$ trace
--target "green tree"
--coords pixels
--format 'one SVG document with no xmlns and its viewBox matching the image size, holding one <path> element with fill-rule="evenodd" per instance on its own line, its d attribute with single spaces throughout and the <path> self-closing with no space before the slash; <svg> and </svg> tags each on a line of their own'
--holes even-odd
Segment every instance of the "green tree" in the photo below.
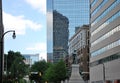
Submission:
<svg viewBox="0 0 120 83">
<path fill-rule="evenodd" d="M 54 76 L 58 78 L 56 79 L 59 81 L 65 80 L 66 79 L 66 75 L 67 71 L 65 62 L 61 60 L 61 61 L 56 64 L 55 66 L 55 70 L 56 76 Z"/>
<path fill-rule="evenodd" d="M 32 66 L 30 70 L 32 72 L 41 72 L 43 74 L 48 67 L 50 65 L 44 60 L 36 62 L 32 65 Z"/>
<path fill-rule="evenodd" d="M 19 52 L 16 52 L 16 53 L 13 51 L 8 51 L 8 54 L 6 54 L 7 58 L 7 70 L 9 71 L 11 67 L 12 63 L 13 63 L 17 56 L 21 56 Z"/>
<path fill-rule="evenodd" d="M 14 80 L 23 78 L 24 76 L 28 74 L 28 67 L 24 62 L 25 58 L 22 56 L 20 52 L 9 51 L 8 54 L 5 54 L 5 58 L 6 56 L 5 61 L 7 64 L 8 65 L 4 67 L 6 67 L 7 74 L 7 78 L 9 79 L 13 79 Z"/>
<path fill-rule="evenodd" d="M 59 63 L 54 64 L 47 69 L 44 77 L 47 81 L 56 83 L 60 83 L 63 79 L 63 82 L 66 78 L 67 69 L 66 68 L 65 62 L 61 60 L 62 61 L 57 62 Z"/>
<path fill-rule="evenodd" d="M 28 74 L 28 66 L 24 64 L 26 63 L 23 62 L 23 58 L 19 57 L 18 57 L 14 60 L 13 64 L 12 64 L 10 69 L 11 75 L 15 80 L 15 78 L 20 79 L 24 77 L 24 76 Z"/>
<path fill-rule="evenodd" d="M 33 80 L 37 82 L 39 82 L 44 81 L 43 77 L 45 73 L 45 72 L 48 68 L 50 64 L 48 63 L 44 60 L 36 62 L 35 62 L 32 66 L 30 70 L 30 72 L 36 72 L 38 73 L 33 73 L 29 76 L 31 80 Z"/>
<path fill-rule="evenodd" d="M 55 76 L 56 75 L 54 69 L 55 71 L 55 66 L 53 65 L 51 65 L 46 71 L 44 75 L 44 80 L 50 82 L 56 82 L 57 80 Z"/>
</svg>

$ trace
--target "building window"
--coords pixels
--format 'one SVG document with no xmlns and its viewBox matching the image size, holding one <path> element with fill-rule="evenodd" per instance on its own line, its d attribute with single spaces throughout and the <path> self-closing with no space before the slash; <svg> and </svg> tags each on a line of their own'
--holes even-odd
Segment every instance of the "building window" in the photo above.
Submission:
<svg viewBox="0 0 120 83">
<path fill-rule="evenodd" d="M 94 0 L 91 4 L 91 8 L 92 7 L 96 4 L 98 0 Z"/>
<path fill-rule="evenodd" d="M 120 31 L 120 25 L 118 25 L 118 26 L 107 33 L 105 34 L 104 35 L 93 42 L 92 41 L 91 46 L 93 46 L 100 42 L 109 37 L 115 33 L 119 31 Z"/>
<path fill-rule="evenodd" d="M 98 21 L 99 23 L 99 19 L 100 20 L 105 16 L 112 10 L 120 3 L 120 0 L 115 0 L 113 4 L 108 7 L 102 14 L 91 23 L 91 27 L 93 27 Z"/>
<path fill-rule="evenodd" d="M 95 9 L 91 15 L 94 16 L 101 8 L 102 7 L 106 4 L 108 0 L 103 0 L 99 6 Z"/>
<path fill-rule="evenodd" d="M 92 67 L 103 63 L 108 62 L 113 60 L 120 59 L 120 53 L 119 53 L 112 55 L 101 59 L 97 61 L 90 63 L 90 67 Z"/>
<path fill-rule="evenodd" d="M 97 56 L 111 49 L 120 45 L 119 41 L 120 43 L 120 39 L 116 41 L 102 48 L 91 53 L 91 55 L 92 57 Z"/>
<path fill-rule="evenodd" d="M 113 21 L 120 16 L 120 11 L 119 11 L 110 18 L 101 25 L 95 30 L 91 33 L 91 37 L 92 36 L 97 33 L 109 24 Z"/>
</svg>

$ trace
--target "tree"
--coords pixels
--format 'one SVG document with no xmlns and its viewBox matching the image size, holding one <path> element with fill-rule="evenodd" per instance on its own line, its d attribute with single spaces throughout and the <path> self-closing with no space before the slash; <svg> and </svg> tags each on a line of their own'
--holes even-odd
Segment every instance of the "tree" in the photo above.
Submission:
<svg viewBox="0 0 120 83">
<path fill-rule="evenodd" d="M 32 66 L 30 70 L 32 72 L 39 72 L 44 73 L 46 69 L 47 69 L 49 65 L 48 64 L 45 60 L 40 61 L 36 62 L 32 65 Z"/>
<path fill-rule="evenodd" d="M 23 58 L 19 57 L 18 57 L 14 60 L 13 64 L 12 64 L 10 69 L 11 75 L 15 80 L 16 78 L 19 79 L 23 78 L 27 73 L 28 75 L 28 66 L 24 64 L 26 63 L 23 62 Z"/>
<path fill-rule="evenodd" d="M 56 76 L 55 71 L 54 72 L 55 68 L 54 65 L 51 65 L 46 71 L 44 75 L 45 82 L 46 81 L 51 82 L 56 82 L 57 80 L 55 76 Z"/>
<path fill-rule="evenodd" d="M 66 75 L 67 71 L 65 62 L 61 60 L 61 61 L 58 62 L 55 66 L 55 70 L 56 76 L 58 81 L 61 81 L 66 79 Z"/>
<path fill-rule="evenodd" d="M 10 79 L 14 80 L 23 78 L 24 76 L 28 74 L 28 67 L 24 62 L 25 58 L 22 56 L 20 52 L 9 51 L 8 54 L 5 54 L 6 59 L 5 57 L 5 62 L 7 62 L 6 70 L 7 72 L 7 78 Z"/>
<path fill-rule="evenodd" d="M 9 71 L 11 67 L 11 66 L 14 61 L 17 55 L 18 56 L 22 56 L 18 54 L 21 54 L 17 52 L 16 53 L 13 51 L 8 51 L 8 54 L 6 54 L 7 58 L 7 70 Z"/>
<path fill-rule="evenodd" d="M 30 70 L 30 72 L 34 72 L 36 73 L 31 73 L 31 75 L 29 76 L 31 80 L 35 80 L 34 81 L 42 83 L 40 82 L 43 81 L 44 81 L 43 76 L 45 73 L 45 72 L 48 68 L 50 64 L 48 63 L 44 60 L 36 62 L 35 62 L 32 66 Z"/>
<path fill-rule="evenodd" d="M 66 68 L 65 62 L 61 60 L 62 61 L 57 62 L 59 63 L 54 64 L 47 69 L 45 74 L 44 77 L 47 81 L 56 83 L 60 83 L 63 79 L 63 82 L 66 78 L 67 69 Z"/>
</svg>

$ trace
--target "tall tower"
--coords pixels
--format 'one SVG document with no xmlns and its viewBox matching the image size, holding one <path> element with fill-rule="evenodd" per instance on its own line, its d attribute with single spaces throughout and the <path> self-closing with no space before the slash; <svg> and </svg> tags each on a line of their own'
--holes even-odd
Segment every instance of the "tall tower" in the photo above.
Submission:
<svg viewBox="0 0 120 83">
<path fill-rule="evenodd" d="M 90 22 L 91 26 L 90 31 L 91 35 L 90 42 L 91 43 L 90 52 L 91 56 L 90 57 L 90 83 L 119 83 L 120 81 L 120 0 L 90 0 L 90 4 L 91 6 L 90 11 L 91 15 Z"/>
<path fill-rule="evenodd" d="M 52 43 L 54 39 L 53 38 L 53 17 L 54 19 L 53 12 L 55 10 L 59 12 L 59 13 L 67 17 L 69 21 L 69 38 L 72 37 L 75 32 L 75 27 L 78 26 L 82 26 L 84 24 L 88 24 L 89 22 L 89 0 L 47 0 L 47 53 L 51 55 L 53 54 L 53 43 Z"/>
<path fill-rule="evenodd" d="M 85 24 L 88 24 L 89 22 L 89 0 L 52 0 L 52 4 L 53 2 L 52 6 L 53 10 L 55 10 L 67 17 L 69 20 L 69 38 L 71 38 L 75 33 L 75 27 L 77 26 L 81 26 Z"/>
<path fill-rule="evenodd" d="M 56 11 L 53 11 L 53 62 L 57 62 L 61 59 L 65 57 L 68 53 L 68 35 L 69 37 L 68 33 L 69 35 L 68 28 L 69 22 L 67 18 L 61 14 Z"/>
<path fill-rule="evenodd" d="M 68 35 L 69 37 L 68 32 L 68 26 L 69 22 L 67 18 L 55 10 L 53 12 L 53 30 L 52 34 L 53 38 L 52 42 L 51 42 L 53 46 L 51 49 L 53 52 L 52 56 L 51 54 L 48 54 L 48 61 L 52 61 L 50 59 L 50 56 L 54 58 L 51 58 L 53 61 L 54 62 L 58 62 L 59 60 L 64 58 L 68 53 Z M 49 50 L 49 47 L 48 48 Z"/>
</svg>

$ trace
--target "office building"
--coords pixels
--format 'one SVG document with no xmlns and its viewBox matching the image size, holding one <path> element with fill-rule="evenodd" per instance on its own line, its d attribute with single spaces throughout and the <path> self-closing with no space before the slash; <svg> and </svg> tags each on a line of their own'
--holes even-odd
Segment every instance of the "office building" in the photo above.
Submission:
<svg viewBox="0 0 120 83">
<path fill-rule="evenodd" d="M 22 54 L 23 57 L 24 55 L 25 61 L 24 60 L 25 64 L 30 65 L 30 66 L 34 64 L 34 63 L 39 61 L 39 54 Z"/>
<path fill-rule="evenodd" d="M 55 10 L 64 16 L 68 18 L 69 22 L 68 28 L 69 38 L 71 38 L 71 37 L 75 32 L 75 26 L 79 26 L 80 25 L 82 26 L 84 24 L 88 24 L 89 22 L 89 0 L 47 0 L 47 54 L 49 56 L 48 54 L 53 54 L 53 40 L 54 40 L 53 36 L 53 32 L 54 32 L 53 28 L 54 22 L 53 24 L 54 18 L 53 11 Z M 62 43 L 62 40 L 61 41 Z"/>
<path fill-rule="evenodd" d="M 68 26 L 69 22 L 67 18 L 55 10 L 53 12 L 53 33 L 52 31 L 53 36 L 52 34 L 53 40 L 51 42 L 47 41 L 49 42 L 47 43 L 52 43 L 53 47 L 52 45 L 53 48 L 51 48 L 52 52 L 53 50 L 52 56 L 53 54 L 53 61 L 51 60 L 48 61 L 57 62 L 62 58 L 60 57 L 63 57 L 65 53 L 67 56 L 68 50 Z M 51 53 L 47 53 L 49 54 L 48 57 L 49 59 L 51 57 Z M 50 49 L 49 46 L 48 45 L 48 49 Z M 48 30 L 49 32 L 49 29 Z"/>
<path fill-rule="evenodd" d="M 71 38 L 69 41 L 69 55 L 71 59 L 70 60 L 71 64 L 73 61 L 74 65 L 75 63 L 79 64 L 80 72 L 81 75 L 85 81 L 89 80 L 89 25 L 84 25 L 80 27 L 76 27 L 76 32 Z"/>
<path fill-rule="evenodd" d="M 120 83 L 120 0 L 90 0 L 90 19 L 91 28 L 90 29 L 90 36 L 91 34 L 90 43 L 91 43 L 90 48 L 90 54 L 91 52 L 90 59 L 90 83 Z"/>
<path fill-rule="evenodd" d="M 56 63 L 60 61 L 60 60 L 64 60 L 65 58 L 68 54 L 62 47 L 54 47 L 54 48 L 53 52 L 54 50 L 53 55 L 53 62 Z"/>
<path fill-rule="evenodd" d="M 53 63 L 53 54 L 51 53 L 47 53 L 47 62 Z"/>
<path fill-rule="evenodd" d="M 69 20 L 69 39 L 75 32 L 75 27 L 78 26 L 82 26 L 84 24 L 88 24 L 89 22 L 89 0 L 47 0 L 47 11 L 51 11 L 51 14 L 53 10 L 55 10 L 67 17 Z"/>
</svg>

